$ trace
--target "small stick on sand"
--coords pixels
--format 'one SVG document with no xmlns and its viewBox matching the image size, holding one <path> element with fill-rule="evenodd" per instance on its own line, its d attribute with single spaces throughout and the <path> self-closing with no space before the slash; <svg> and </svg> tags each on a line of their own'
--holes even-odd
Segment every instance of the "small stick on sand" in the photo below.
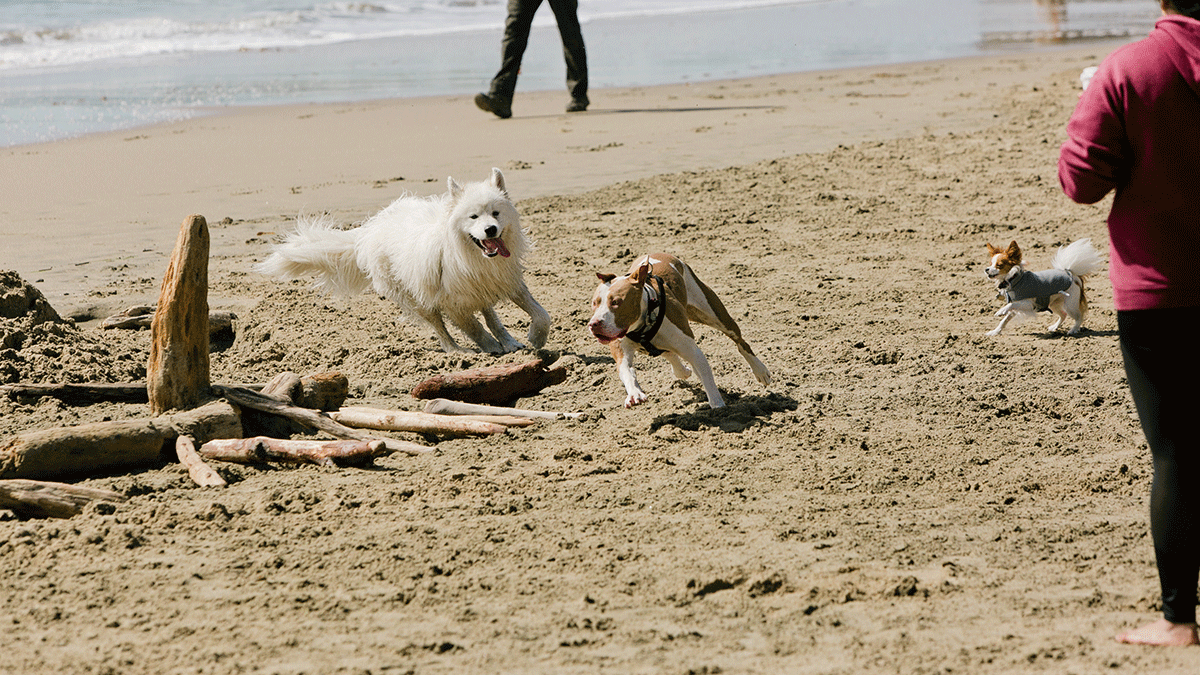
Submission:
<svg viewBox="0 0 1200 675">
<path fill-rule="evenodd" d="M 477 436 L 503 433 L 507 432 L 507 426 L 469 419 L 449 419 L 444 416 L 427 413 L 398 410 L 386 410 L 364 407 L 347 407 L 329 414 L 332 419 L 349 427 L 396 431 L 404 431 L 449 436 Z"/>
<path fill-rule="evenodd" d="M 25 517 L 69 518 L 81 512 L 88 503 L 95 501 L 119 503 L 126 501 L 126 497 L 118 493 L 101 489 L 81 487 L 63 483 L 18 479 L 0 480 L 0 508 L 5 508 Z"/>
<path fill-rule="evenodd" d="M 277 439 L 259 436 L 245 439 L 225 439 L 206 442 L 198 451 L 199 455 L 209 459 L 240 463 L 257 463 L 269 461 L 300 463 L 311 463 L 323 466 L 334 466 L 338 463 L 348 465 L 369 465 L 374 458 L 388 454 L 383 439 L 326 441 Z"/>
<path fill-rule="evenodd" d="M 427 401 L 424 412 L 443 415 L 502 415 L 531 418 L 550 419 L 570 419 L 577 420 L 586 419 L 586 413 L 578 412 L 561 412 L 539 411 L 460 402 L 442 398 L 438 398 Z"/>
<path fill-rule="evenodd" d="M 213 469 L 205 463 L 203 459 L 197 452 L 194 441 L 190 436 L 181 435 L 176 438 L 176 453 L 180 461 L 188 470 L 189 475 L 196 484 L 202 487 L 219 487 L 227 485 L 226 481 Z"/>
</svg>

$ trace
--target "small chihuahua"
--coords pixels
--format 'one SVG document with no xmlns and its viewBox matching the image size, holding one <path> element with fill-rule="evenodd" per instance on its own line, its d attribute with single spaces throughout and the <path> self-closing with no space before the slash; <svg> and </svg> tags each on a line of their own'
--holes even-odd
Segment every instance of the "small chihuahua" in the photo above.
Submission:
<svg viewBox="0 0 1200 675">
<path fill-rule="evenodd" d="M 1047 328 L 1051 333 L 1059 329 L 1067 318 L 1074 319 L 1074 325 L 1067 333 L 1073 335 L 1081 329 L 1088 310 L 1084 284 L 1085 277 L 1098 271 L 1103 267 L 1104 261 L 1091 244 L 1091 240 L 1086 238 L 1076 241 L 1057 251 L 1051 263 L 1052 269 L 1039 272 L 1026 272 L 1021 251 L 1016 241 L 1012 241 L 1005 249 L 986 244 L 989 254 L 989 265 L 985 271 L 988 278 L 995 281 L 998 294 L 1007 302 L 995 315 L 1001 318 L 1000 323 L 986 335 L 997 336 L 1015 316 L 1030 317 L 1041 311 L 1049 311 L 1057 315 L 1057 320 Z"/>
</svg>

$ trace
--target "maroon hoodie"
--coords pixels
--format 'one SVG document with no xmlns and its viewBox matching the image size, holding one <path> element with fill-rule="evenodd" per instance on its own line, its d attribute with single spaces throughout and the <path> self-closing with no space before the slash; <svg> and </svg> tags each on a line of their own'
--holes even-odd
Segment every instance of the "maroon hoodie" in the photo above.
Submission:
<svg viewBox="0 0 1200 675">
<path fill-rule="evenodd" d="M 1110 241 L 1110 276 L 1117 311 L 1177 307 L 1200 307 L 1200 21 L 1172 14 L 1161 18 L 1147 38 L 1117 49 L 1102 62 L 1080 100 L 1067 126 L 1068 139 L 1060 148 L 1059 179 L 1065 194 L 1078 203 L 1094 204 L 1112 190 L 1116 190 L 1108 222 Z"/>
</svg>

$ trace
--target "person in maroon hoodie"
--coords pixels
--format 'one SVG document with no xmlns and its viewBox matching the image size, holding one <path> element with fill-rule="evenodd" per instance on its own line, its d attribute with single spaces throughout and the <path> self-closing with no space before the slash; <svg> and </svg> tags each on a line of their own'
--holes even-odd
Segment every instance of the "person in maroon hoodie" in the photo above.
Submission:
<svg viewBox="0 0 1200 675">
<path fill-rule="evenodd" d="M 1200 571 L 1200 438 L 1195 422 L 1200 413 L 1200 358 L 1197 335 L 1200 324 L 1200 6 L 1196 0 L 1161 0 L 1163 15 L 1147 38 L 1117 49 L 1104 60 L 1084 90 L 1067 126 L 1068 138 L 1060 150 L 1059 177 L 1064 193 L 1078 203 L 1093 204 L 1115 190 L 1107 223 L 1110 239 L 1110 274 L 1127 381 L 1152 455 L 1151 530 L 1162 593 L 1163 619 L 1116 635 L 1120 642 L 1157 645 L 1200 645 L 1196 622 L 1197 584 Z"/>
</svg>

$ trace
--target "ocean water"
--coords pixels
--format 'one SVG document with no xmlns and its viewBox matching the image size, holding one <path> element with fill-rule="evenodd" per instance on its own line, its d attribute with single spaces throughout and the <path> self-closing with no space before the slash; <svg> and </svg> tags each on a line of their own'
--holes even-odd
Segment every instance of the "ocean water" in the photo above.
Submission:
<svg viewBox="0 0 1200 675">
<path fill-rule="evenodd" d="M 0 0 L 0 148 L 187 118 L 224 106 L 340 101 L 471 93 L 485 89 L 498 64 L 500 37 L 505 15 L 505 0 L 377 0 L 373 2 L 324 2 L 309 0 Z M 938 59 L 1015 50 L 1048 49 L 1089 40 L 1137 39 L 1149 32 L 1158 13 L 1156 0 L 579 0 L 579 12 L 588 49 L 591 87 L 636 86 Z M 563 88 L 563 64 L 552 12 L 546 6 L 539 10 L 517 91 Z"/>
</svg>

